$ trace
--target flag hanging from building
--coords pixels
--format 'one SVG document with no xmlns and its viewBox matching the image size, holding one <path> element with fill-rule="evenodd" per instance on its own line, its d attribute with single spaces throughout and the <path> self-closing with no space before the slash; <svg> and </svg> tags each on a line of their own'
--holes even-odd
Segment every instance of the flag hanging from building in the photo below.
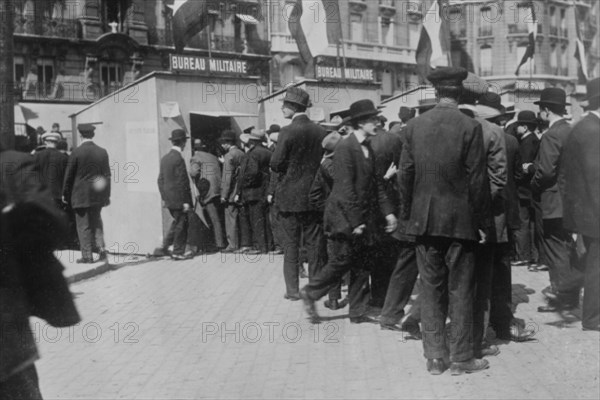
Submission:
<svg viewBox="0 0 600 400">
<path fill-rule="evenodd" d="M 535 53 L 535 49 L 537 32 L 537 28 L 538 22 L 535 13 L 535 5 L 531 2 L 529 3 L 530 13 L 527 19 L 528 35 L 528 44 L 524 54 L 515 72 L 515 75 L 519 76 L 519 71 L 522 65 L 524 65 L 529 60 L 533 60 Z"/>
<path fill-rule="evenodd" d="M 586 35 L 585 28 L 589 12 L 589 9 L 585 7 L 578 7 L 576 3 L 573 1 L 574 12 L 575 16 L 576 38 L 575 54 L 573 55 L 579 64 L 578 79 L 579 83 L 585 83 L 589 78 L 587 67 L 587 61 L 583 39 L 584 40 Z"/>
<path fill-rule="evenodd" d="M 301 57 L 305 63 L 310 64 L 313 58 L 317 56 L 325 53 L 330 44 L 334 45 L 338 45 L 342 37 L 340 13 L 338 0 L 297 0 L 286 8 L 290 31 L 297 44 Z"/>
<path fill-rule="evenodd" d="M 424 16 L 418 45 L 416 51 L 416 62 L 420 75 L 425 79 L 431 69 L 444 66 L 450 66 L 450 35 L 448 23 L 445 19 L 440 11 L 441 9 L 439 0 L 435 0 Z"/>
<path fill-rule="evenodd" d="M 172 23 L 172 27 L 174 44 L 177 52 L 182 52 L 189 40 L 204 29 L 208 24 L 209 20 L 207 0 L 174 0 L 172 4 L 166 5 L 173 10 Z"/>
</svg>

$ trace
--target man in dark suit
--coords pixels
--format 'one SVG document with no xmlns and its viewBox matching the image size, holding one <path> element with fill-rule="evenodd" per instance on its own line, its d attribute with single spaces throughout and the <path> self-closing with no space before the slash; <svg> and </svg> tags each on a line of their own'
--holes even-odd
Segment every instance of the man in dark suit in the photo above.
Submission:
<svg viewBox="0 0 600 400">
<path fill-rule="evenodd" d="M 423 343 L 428 371 L 432 374 L 440 374 L 447 368 L 445 358 L 449 352 L 451 373 L 455 375 L 483 370 L 489 366 L 488 361 L 474 358 L 472 336 L 475 253 L 477 242 L 485 239 L 491 227 L 490 194 L 481 124 L 461 113 L 458 108 L 458 99 L 462 91 L 462 81 L 468 76 L 464 68 L 437 68 L 428 77 L 436 89 L 440 104 L 425 114 L 410 121 L 406 128 L 406 142 L 402 149 L 400 186 L 402 218 L 408 220 L 406 234 L 417 236 L 417 261 L 422 284 L 421 303 L 421 315 L 423 327 Z M 446 319 L 448 312 L 454 328 L 448 349 L 443 339 L 446 335 Z"/>
<path fill-rule="evenodd" d="M 600 306 L 599 302 L 600 290 L 600 225 L 600 164 L 598 153 L 600 146 L 600 77 L 587 82 L 588 114 L 574 126 L 565 144 L 561 160 L 561 175 L 560 180 L 563 197 L 564 210 L 563 215 L 563 225 L 566 230 L 582 234 L 587 251 L 585 257 L 585 276 L 582 321 L 582 329 L 600 331 Z"/>
<path fill-rule="evenodd" d="M 539 307 L 538 312 L 553 312 L 563 309 L 571 309 L 577 307 L 579 300 L 579 293 L 582 283 L 582 275 L 574 263 L 574 241 L 571 235 L 563 227 L 563 213 L 562 200 L 558 185 L 558 176 L 561 169 L 560 160 L 564 145 L 572 128 L 563 117 L 566 112 L 566 93 L 560 88 L 546 88 L 541 92 L 540 100 L 534 103 L 539 105 L 541 117 L 549 123 L 549 129 L 542 137 L 538 155 L 533 165 L 528 166 L 528 170 L 533 172 L 533 177 L 531 181 L 531 188 L 535 201 L 540 203 L 543 221 L 542 232 L 542 262 L 549 267 L 550 286 L 542 290 L 549 301 L 549 305 Z"/>
<path fill-rule="evenodd" d="M 106 254 L 101 213 L 101 209 L 110 204 L 111 182 L 111 176 L 108 153 L 102 148 L 96 145 L 92 140 L 95 134 L 95 127 L 90 124 L 79 124 L 78 129 L 82 139 L 81 144 L 71 153 L 65 173 L 63 188 L 63 198 L 75 211 L 76 222 L 82 258 L 77 260 L 77 263 L 93 263 L 92 253 L 94 248 L 98 249 L 100 256 L 100 260 L 106 259 Z"/>
<path fill-rule="evenodd" d="M 311 104 L 308 93 L 299 88 L 292 87 L 287 90 L 283 103 L 282 110 L 284 117 L 291 120 L 291 124 L 282 128 L 278 139 L 279 141 L 271 160 L 271 169 L 281 176 L 275 195 L 280 211 L 280 230 L 284 252 L 284 263 L 283 267 L 286 286 L 285 298 L 293 301 L 299 299 L 299 250 L 301 237 L 303 237 L 309 260 L 309 275 L 310 279 L 316 275 L 318 262 L 322 256 L 319 252 L 319 239 L 322 234 L 318 213 L 309 203 L 309 190 L 319 167 L 323 151 L 321 145 L 326 133 L 324 129 L 311 121 L 306 114 L 306 110 Z"/>
<path fill-rule="evenodd" d="M 239 225 L 238 220 L 239 210 L 239 206 L 235 201 L 237 183 L 239 178 L 239 172 L 241 161 L 244 156 L 244 152 L 236 145 L 237 141 L 235 132 L 231 130 L 223 131 L 221 138 L 222 145 L 225 151 L 221 183 L 221 201 L 225 208 L 225 229 L 227 237 L 228 246 L 223 252 L 232 252 L 238 250 L 240 246 L 239 237 Z"/>
<path fill-rule="evenodd" d="M 269 219 L 272 235 L 274 250 L 274 254 L 280 255 L 284 253 L 281 241 L 282 236 L 280 232 L 281 226 L 279 206 L 275 197 L 277 187 L 281 178 L 281 174 L 271 171 L 269 185 L 267 192 L 267 201 L 269 205 Z M 271 145 L 268 147 L 271 152 L 274 152 L 277 146 L 280 130 L 280 126 L 273 123 L 267 131 Z"/>
<path fill-rule="evenodd" d="M 538 252 L 536 246 L 540 242 L 534 240 L 535 224 L 535 210 L 532 198 L 530 183 L 533 175 L 524 172 L 519 168 L 521 175 L 517 181 L 519 201 L 519 214 L 521 222 L 520 228 L 515 233 L 515 239 L 516 259 L 513 265 L 521 266 L 538 262 L 537 257 Z M 524 164 L 532 164 L 536 159 L 539 148 L 539 140 L 534 132 L 537 127 L 537 121 L 536 114 L 531 111 L 522 111 L 517 115 L 516 132 L 519 143 L 520 160 Z"/>
<path fill-rule="evenodd" d="M 241 161 L 240 170 L 240 174 L 238 182 L 238 195 L 236 195 L 236 202 L 241 201 L 246 212 L 249 218 L 253 248 L 245 252 L 248 254 L 253 254 L 268 253 L 267 226 L 268 222 L 267 211 L 267 191 L 269 183 L 269 164 L 271 160 L 271 152 L 260 144 L 264 139 L 264 134 L 253 128 L 250 134 L 242 134 L 241 140 L 247 143 L 248 150 Z"/>
<path fill-rule="evenodd" d="M 182 154 L 187 142 L 188 137 L 183 129 L 175 129 L 171 134 L 169 139 L 172 143 L 172 148 L 166 155 L 162 157 L 160 164 L 160 171 L 158 179 L 158 186 L 164 205 L 169 211 L 174 220 L 163 242 L 162 253 L 167 253 L 169 247 L 173 244 L 173 251 L 171 257 L 175 260 L 186 260 L 185 251 L 187 241 L 188 225 L 188 213 L 191 209 L 192 202 L 192 198 L 189 178 L 185 162 Z"/>
<path fill-rule="evenodd" d="M 337 284 L 344 274 L 350 271 L 349 298 L 349 315 L 351 323 L 379 323 L 368 315 L 369 287 L 369 271 L 365 269 L 365 265 L 369 265 L 384 234 L 384 226 L 386 233 L 390 234 L 398 227 L 393 206 L 387 197 L 382 178 L 377 175 L 375 157 L 370 141 L 371 136 L 376 135 L 379 111 L 370 100 L 360 100 L 350 106 L 351 121 L 355 132 L 337 145 L 334 160 L 335 179 L 332 191 L 327 201 L 324 216 L 324 229 L 330 241 L 327 263 L 300 292 L 306 310 L 313 322 L 317 322 L 319 317 L 315 307 L 315 302 L 327 294 L 332 287 Z"/>
<path fill-rule="evenodd" d="M 49 132 L 43 135 L 42 139 L 45 145 L 45 149 L 35 153 L 35 157 L 36 167 L 40 174 L 41 182 L 48 187 L 56 204 L 60 209 L 64 209 L 64 204 L 62 200 L 64 177 L 69 157 L 65 154 L 59 151 L 56 147 L 61 138 L 58 133 Z"/>
</svg>

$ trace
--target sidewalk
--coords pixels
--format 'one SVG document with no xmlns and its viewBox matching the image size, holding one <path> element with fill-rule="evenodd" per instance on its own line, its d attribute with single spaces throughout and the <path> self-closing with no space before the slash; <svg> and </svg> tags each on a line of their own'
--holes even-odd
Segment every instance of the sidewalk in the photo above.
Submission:
<svg viewBox="0 0 600 400">
<path fill-rule="evenodd" d="M 110 271 L 115 270 L 128 265 L 134 265 L 143 262 L 148 261 L 148 258 L 144 256 L 116 254 L 108 254 L 107 260 L 101 261 L 97 261 L 92 264 L 77 264 L 76 260 L 82 257 L 81 252 L 74 250 L 60 250 L 53 253 L 63 265 L 65 269 L 63 274 L 70 284 L 95 277 Z M 98 260 L 98 254 L 94 254 L 94 260 Z"/>
</svg>

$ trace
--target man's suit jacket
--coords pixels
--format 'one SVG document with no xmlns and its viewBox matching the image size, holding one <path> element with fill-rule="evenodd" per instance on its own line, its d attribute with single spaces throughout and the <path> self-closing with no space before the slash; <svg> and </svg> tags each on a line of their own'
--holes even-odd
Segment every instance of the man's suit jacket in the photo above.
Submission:
<svg viewBox="0 0 600 400">
<path fill-rule="evenodd" d="M 158 179 L 158 185 L 161 196 L 166 208 L 176 210 L 183 209 L 183 204 L 193 205 L 190 184 L 186 166 L 184 159 L 181 153 L 175 149 L 171 149 L 166 155 L 162 157 L 160 164 L 160 171 Z"/>
<path fill-rule="evenodd" d="M 254 201 L 266 201 L 267 191 L 269 184 L 270 171 L 269 167 L 272 154 L 268 149 L 259 144 L 258 144 L 248 151 L 242 159 L 240 169 L 240 176 L 238 181 L 238 185 L 241 199 L 243 202 Z M 259 182 L 249 183 L 245 176 L 247 174 L 248 166 L 251 159 L 257 164 L 260 176 Z"/>
<path fill-rule="evenodd" d="M 50 189 L 52 196 L 56 201 L 61 200 L 63 191 L 63 186 L 65 173 L 68 162 L 69 156 L 54 148 L 46 148 L 45 150 L 35 153 L 36 166 L 40 175 L 41 182 Z"/>
<path fill-rule="evenodd" d="M 111 174 L 108 154 L 106 150 L 98 146 L 91 141 L 86 141 L 76 148 L 70 155 L 65 174 L 63 189 L 63 195 L 74 209 L 80 208 L 101 207 L 105 206 L 110 199 L 111 187 Z M 99 191 L 97 181 L 105 179 L 105 186 Z"/>
<path fill-rule="evenodd" d="M 554 219 L 563 217 L 562 200 L 558 185 L 558 177 L 561 168 L 560 161 L 562 150 L 572 128 L 567 121 L 563 119 L 554 123 L 542 137 L 538 154 L 533 166 L 534 175 L 531 181 L 531 189 L 535 200 L 541 202 L 541 206 L 543 219 Z"/>
<path fill-rule="evenodd" d="M 590 113 L 574 126 L 564 147 L 561 162 L 561 185 L 564 203 L 563 226 L 570 231 L 579 233 L 586 236 L 598 239 L 600 235 L 599 223 L 600 219 L 600 159 L 598 153 L 600 146 L 600 120 L 597 115 Z"/>
<path fill-rule="evenodd" d="M 198 190 L 201 204 L 205 205 L 215 198 L 220 198 L 221 194 L 221 167 L 218 158 L 213 154 L 203 151 L 196 151 L 190 161 L 190 174 Z"/>
<path fill-rule="evenodd" d="M 244 152 L 235 146 L 232 146 L 224 156 L 224 164 L 223 166 L 221 184 L 222 182 L 221 194 L 222 198 L 226 199 L 229 203 L 233 203 L 237 193 L 236 188 L 239 177 L 241 161 L 244 156 Z"/>
<path fill-rule="evenodd" d="M 505 200 L 506 218 L 507 225 L 511 230 L 515 230 L 519 229 L 521 224 L 519 212 L 519 196 L 516 182 L 520 179 L 523 174 L 522 165 L 518 140 L 513 136 L 505 132 L 507 167 L 507 180 L 503 195 Z"/>
<path fill-rule="evenodd" d="M 519 141 L 519 149 L 521 161 L 524 164 L 533 164 L 539 151 L 540 141 L 534 133 L 531 133 Z M 532 199 L 531 187 L 530 183 L 533 176 L 533 169 L 531 173 L 523 173 L 518 181 L 517 180 L 519 197 L 522 200 L 531 201 Z"/>
<path fill-rule="evenodd" d="M 321 165 L 315 177 L 309 193 L 309 201 L 311 206 L 316 210 L 322 213 L 324 213 L 326 203 L 331 193 L 335 176 L 333 157 L 327 157 L 322 160 Z"/>
<path fill-rule="evenodd" d="M 319 167 L 323 152 L 322 141 L 326 134 L 324 129 L 313 122 L 305 115 L 300 115 L 293 118 L 291 124 L 281 129 L 277 146 L 271 160 L 271 170 L 282 174 L 275 196 L 281 212 L 302 212 L 312 210 L 308 197 L 313 180 Z"/>
<path fill-rule="evenodd" d="M 437 236 L 468 240 L 479 240 L 478 228 L 488 232 L 492 226 L 490 206 L 490 190 L 487 172 L 486 153 L 483 144 L 483 137 L 481 124 L 459 111 L 456 105 L 441 103 L 426 113 L 410 121 L 406 128 L 406 143 L 402 150 L 400 175 L 401 207 L 401 217 L 409 220 L 407 233 L 416 236 Z"/>
<path fill-rule="evenodd" d="M 377 176 L 374 157 L 374 153 L 370 149 L 370 158 L 365 158 L 362 147 L 354 133 L 337 145 L 334 158 L 334 165 L 335 177 L 332 191 L 326 203 L 324 217 L 324 231 L 331 237 L 351 238 L 353 229 L 365 223 L 366 229 L 360 240 L 369 245 L 376 243 L 383 233 L 385 222 L 384 217 L 394 213 L 394 209 L 386 194 L 382 178 Z"/>
</svg>

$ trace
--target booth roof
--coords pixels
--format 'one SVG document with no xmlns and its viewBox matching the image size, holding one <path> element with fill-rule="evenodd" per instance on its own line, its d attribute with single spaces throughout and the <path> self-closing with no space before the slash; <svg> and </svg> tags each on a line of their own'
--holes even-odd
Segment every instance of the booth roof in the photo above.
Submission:
<svg viewBox="0 0 600 400">
<path fill-rule="evenodd" d="M 432 89 L 433 91 L 433 86 L 421 85 L 415 88 L 401 93 L 386 99 L 381 102 L 380 106 L 384 106 L 388 103 L 393 101 L 399 98 L 410 94 L 415 92 L 419 90 L 428 89 Z"/>
<path fill-rule="evenodd" d="M 305 79 L 300 81 L 293 84 L 289 85 L 284 88 L 277 91 L 267 96 L 261 98 L 257 103 L 261 103 L 276 97 L 285 93 L 289 87 L 297 87 L 307 83 L 316 83 L 320 81 L 313 79 Z"/>
</svg>

